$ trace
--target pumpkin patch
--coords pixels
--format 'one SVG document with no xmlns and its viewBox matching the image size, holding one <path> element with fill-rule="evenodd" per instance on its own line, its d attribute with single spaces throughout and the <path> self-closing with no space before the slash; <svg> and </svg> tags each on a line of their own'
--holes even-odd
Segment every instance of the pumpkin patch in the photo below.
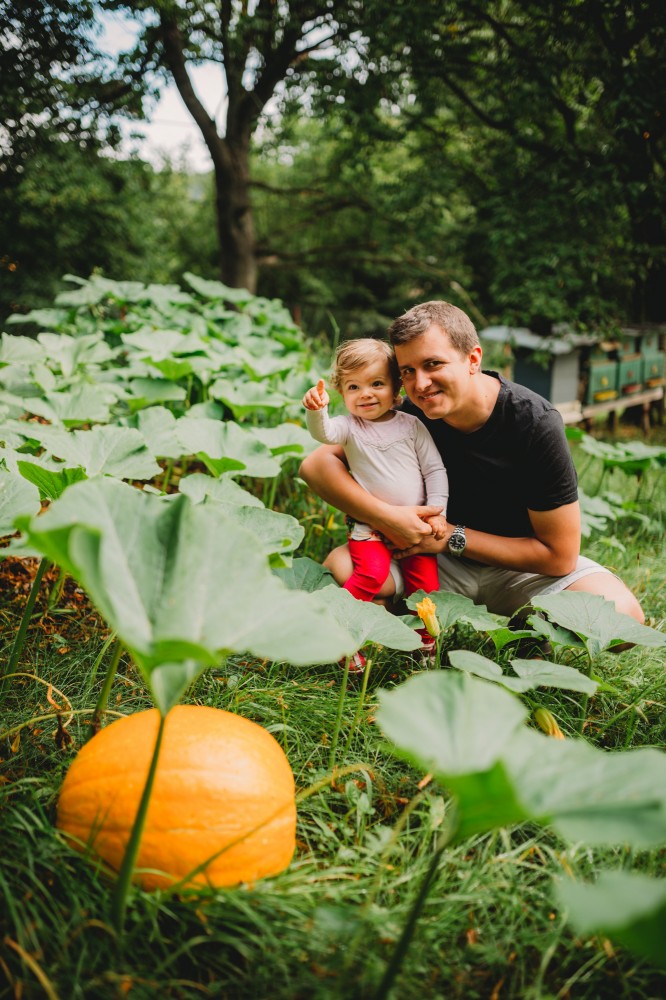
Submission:
<svg viewBox="0 0 666 1000">
<path fill-rule="evenodd" d="M 166 716 L 164 735 L 134 878 L 145 888 L 165 887 L 184 879 L 184 885 L 229 886 L 275 874 L 287 868 L 294 853 L 296 816 L 294 777 L 286 756 L 273 736 L 256 723 L 229 712 L 207 707 L 179 705 Z M 122 718 L 107 726 L 79 751 L 66 776 L 58 802 L 56 823 L 78 850 L 90 850 L 114 869 L 119 870 L 146 779 L 159 727 L 159 712 L 153 709 Z"/>
</svg>

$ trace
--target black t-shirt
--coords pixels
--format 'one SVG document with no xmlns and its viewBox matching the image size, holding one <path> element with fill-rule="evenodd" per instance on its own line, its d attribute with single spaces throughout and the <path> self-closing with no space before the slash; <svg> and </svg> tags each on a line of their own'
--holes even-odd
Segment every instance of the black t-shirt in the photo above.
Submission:
<svg viewBox="0 0 666 1000">
<path fill-rule="evenodd" d="M 420 418 L 433 437 L 447 470 L 450 490 L 447 518 L 449 522 L 503 536 L 524 537 L 534 535 L 527 510 L 546 511 L 574 502 L 577 498 L 577 477 L 564 431 L 561 415 L 550 403 L 532 391 L 493 372 L 485 372 L 500 380 L 500 389 L 494 409 L 486 424 L 475 432 L 465 433 L 451 427 L 442 419 L 428 419 L 421 410 L 406 398 L 402 408 Z"/>
</svg>

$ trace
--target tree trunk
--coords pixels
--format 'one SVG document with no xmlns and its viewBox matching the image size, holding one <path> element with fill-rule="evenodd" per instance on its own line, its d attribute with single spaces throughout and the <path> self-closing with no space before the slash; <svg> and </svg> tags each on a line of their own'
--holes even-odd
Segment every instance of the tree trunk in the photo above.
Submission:
<svg viewBox="0 0 666 1000">
<path fill-rule="evenodd" d="M 222 140 L 226 146 L 226 155 L 223 163 L 221 157 L 215 157 L 215 183 L 220 276 L 222 282 L 231 287 L 247 288 L 252 293 L 256 293 L 257 277 L 254 225 L 249 189 L 249 142 L 241 140 L 232 144 L 228 140 Z"/>
<path fill-rule="evenodd" d="M 174 11 L 165 7 L 160 10 L 160 24 L 165 60 L 183 101 L 199 128 L 212 158 L 215 177 L 217 227 L 219 242 L 220 279 L 230 287 L 245 287 L 252 293 L 256 292 L 257 276 L 253 219 L 249 195 L 249 151 L 251 134 L 256 115 L 252 104 L 243 100 L 244 92 L 240 85 L 240 78 L 234 79 L 234 66 L 227 68 L 229 106 L 226 137 L 219 136 L 215 121 L 208 113 L 194 90 L 188 71 L 184 37 Z"/>
</svg>

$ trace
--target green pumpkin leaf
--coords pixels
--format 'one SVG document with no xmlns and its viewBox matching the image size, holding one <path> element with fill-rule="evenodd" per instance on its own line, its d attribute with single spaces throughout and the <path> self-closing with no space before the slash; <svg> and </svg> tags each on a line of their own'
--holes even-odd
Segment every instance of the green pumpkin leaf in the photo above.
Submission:
<svg viewBox="0 0 666 1000">
<path fill-rule="evenodd" d="M 274 427 L 251 427 L 253 435 L 269 448 L 273 456 L 280 456 L 282 461 L 295 455 L 301 458 L 313 451 L 318 445 L 306 429 L 297 424 L 286 422 Z"/>
<path fill-rule="evenodd" d="M 67 463 L 69 467 L 81 467 L 88 478 L 98 475 L 110 475 L 122 478 L 148 480 L 161 473 L 161 469 L 147 448 L 144 438 L 138 430 L 114 425 L 93 426 L 90 430 L 77 430 L 68 432 L 61 429 L 44 426 L 35 428 L 36 437 L 51 454 Z"/>
<path fill-rule="evenodd" d="M 646 749 L 606 753 L 580 740 L 556 740 L 531 730 L 524 730 L 517 734 L 503 753 L 503 763 L 526 808 L 535 819 L 553 826 L 567 840 L 599 845 L 626 844 L 642 848 L 652 847 L 666 842 L 666 755 L 656 750 Z"/>
<path fill-rule="evenodd" d="M 591 658 L 615 644 L 626 642 L 657 648 L 666 646 L 666 635 L 654 629 L 639 623 L 631 617 L 617 612 L 613 603 L 598 595 L 581 592 L 564 592 L 533 598 L 532 605 L 536 608 L 545 611 L 549 618 L 578 635 L 584 643 Z"/>
<path fill-rule="evenodd" d="M 198 659 L 194 660 L 183 659 L 176 662 L 160 662 L 150 670 L 150 687 L 156 705 L 164 714 L 180 700 L 190 685 L 202 672 L 205 666 L 213 666 L 219 661 L 221 657 L 209 657 L 204 649 L 197 652 Z"/>
<path fill-rule="evenodd" d="M 2 332 L 0 340 L 0 365 L 34 364 L 43 360 L 45 355 L 44 347 L 32 338 L 16 335 L 12 335 Z M 16 313 L 8 319 L 16 321 Z"/>
<path fill-rule="evenodd" d="M 447 785 L 455 796 L 457 805 L 455 830 L 452 837 L 452 843 L 462 843 L 467 839 L 500 827 L 516 825 L 532 818 L 521 802 L 515 785 L 508 774 L 502 761 L 498 760 L 488 770 L 467 774 L 461 774 L 446 778 Z"/>
<path fill-rule="evenodd" d="M 72 389 L 59 392 L 47 392 L 42 399 L 35 398 L 25 399 L 24 406 L 27 412 L 43 417 L 53 423 L 68 426 L 92 422 L 105 423 L 110 419 L 110 404 L 114 401 L 97 386 L 83 384 Z"/>
<path fill-rule="evenodd" d="M 247 289 L 231 288 L 218 281 L 204 279 L 190 272 L 185 272 L 183 278 L 195 291 L 205 299 L 216 300 L 238 304 L 246 303 L 252 300 L 253 296 Z"/>
<path fill-rule="evenodd" d="M 196 473 L 179 480 L 179 491 L 188 496 L 193 504 L 201 503 L 209 499 L 225 504 L 234 504 L 245 507 L 251 507 L 264 508 L 262 501 L 246 490 L 241 487 L 231 478 L 226 476 L 216 479 L 201 473 Z"/>
<path fill-rule="evenodd" d="M 345 590 L 335 585 L 318 592 L 325 598 L 327 606 L 338 622 L 354 637 L 356 644 L 355 649 L 360 648 L 364 643 L 369 642 L 395 649 L 409 651 L 419 648 L 421 644 L 421 637 L 399 619 L 388 612 L 384 607 L 368 602 L 360 601 L 353 597 Z"/>
<path fill-rule="evenodd" d="M 575 668 L 567 665 L 533 659 L 528 660 L 517 658 L 509 661 L 514 670 L 523 683 L 528 683 L 529 687 L 522 690 L 540 687 L 548 687 L 583 693 L 591 696 L 595 693 L 599 684 Z"/>
<path fill-rule="evenodd" d="M 192 659 L 202 666 L 237 651 L 300 665 L 334 662 L 355 650 L 354 639 L 334 618 L 321 595 L 290 592 L 270 570 L 261 543 L 215 504 L 194 506 L 182 495 L 166 501 L 109 478 L 99 478 L 74 485 L 42 516 L 23 524 L 29 543 L 70 572 L 82 585 L 138 663 L 162 713 L 177 702 L 194 669 Z M 152 686 L 152 671 L 166 663 L 172 666 L 160 674 L 162 687 Z M 173 665 L 184 663 L 181 673 Z"/>
<path fill-rule="evenodd" d="M 45 467 L 33 461 L 18 461 L 18 468 L 23 478 L 37 487 L 41 500 L 54 501 L 72 484 L 87 478 L 84 469 L 80 467 L 68 468 L 57 470 Z"/>
<path fill-rule="evenodd" d="M 138 376 L 128 380 L 127 385 L 129 394 L 125 402 L 132 413 L 158 403 L 167 402 L 183 402 L 187 396 L 186 389 L 166 379 L 151 378 Z"/>
<path fill-rule="evenodd" d="M 178 330 L 144 327 L 134 332 L 121 334 L 121 339 L 125 345 L 133 350 L 137 356 L 149 360 L 154 364 L 169 360 L 180 355 L 191 354 L 204 349 L 204 342 L 197 336 L 184 334 Z"/>
<path fill-rule="evenodd" d="M 163 360 L 155 361 L 149 358 L 147 363 L 152 367 L 156 369 L 168 380 L 174 382 L 184 379 L 191 375 L 194 370 L 190 360 L 168 358 Z"/>
<path fill-rule="evenodd" d="M 447 655 L 452 666 L 467 673 L 492 681 L 502 683 L 504 676 L 501 667 L 494 661 L 474 652 L 466 650 L 450 650 Z"/>
<path fill-rule="evenodd" d="M 156 284 L 150 283 L 139 294 L 136 301 L 153 303 L 163 314 L 167 313 L 172 314 L 181 311 L 171 308 L 175 306 L 193 306 L 195 302 L 193 296 L 181 289 L 177 284 Z"/>
<path fill-rule="evenodd" d="M 29 323 L 39 326 L 43 329 L 57 329 L 68 320 L 68 310 L 62 309 L 45 308 L 32 310 L 26 313 L 14 313 L 6 318 L 5 323 L 9 325 Z"/>
<path fill-rule="evenodd" d="M 439 671 L 415 676 L 390 692 L 381 691 L 377 719 L 382 731 L 397 745 L 397 752 L 425 771 L 436 773 L 456 796 L 455 823 L 451 838 L 457 842 L 500 826 L 514 824 L 529 819 L 529 814 L 519 801 L 514 783 L 507 774 L 501 756 L 528 713 L 517 699 L 497 686 L 473 679 L 466 674 Z"/>
<path fill-rule="evenodd" d="M 150 453 L 154 456 L 160 458 L 180 458 L 183 454 L 183 450 L 177 435 L 177 421 L 172 412 L 165 407 L 159 406 L 151 406 L 141 410 L 128 420 L 129 426 L 135 427 L 142 436 Z"/>
<path fill-rule="evenodd" d="M 0 537 L 16 532 L 15 521 L 18 517 L 32 516 L 39 512 L 41 504 L 38 488 L 24 478 L 11 472 L 0 470 Z"/>
<path fill-rule="evenodd" d="M 488 771 L 501 757 L 516 730 L 527 717 L 527 710 L 515 697 L 496 685 L 472 679 L 465 673 L 435 671 L 414 676 L 390 692 L 380 691 L 377 720 L 383 732 L 411 759 L 428 771 L 434 771 L 448 778 Z"/>
<path fill-rule="evenodd" d="M 581 692 L 590 695 L 595 693 L 598 686 L 596 682 L 572 667 L 535 659 L 510 659 L 511 666 L 518 676 L 514 677 L 503 673 L 501 667 L 494 661 L 474 652 L 465 650 L 452 650 L 448 654 L 451 665 L 466 672 L 494 682 L 499 683 L 515 693 L 521 693 L 541 687 L 548 687 Z"/>
<path fill-rule="evenodd" d="M 545 637 L 551 645 L 583 650 L 586 648 L 585 643 L 572 631 L 568 629 L 535 615 L 531 615 L 528 619 L 533 631 L 529 634 Z"/>
<path fill-rule="evenodd" d="M 276 574 L 285 584 L 289 589 L 300 590 L 308 592 L 313 592 L 336 584 L 332 573 L 319 563 L 306 556 L 293 560 L 291 567 L 275 569 Z"/>
<path fill-rule="evenodd" d="M 302 355 L 297 353 L 283 354 L 282 349 L 283 345 L 275 345 L 280 351 L 280 356 L 267 355 L 264 348 L 260 354 L 255 355 L 243 350 L 239 351 L 244 370 L 251 380 L 264 380 L 273 376 L 289 372 L 296 365 L 300 362 Z"/>
<path fill-rule="evenodd" d="M 281 466 L 272 456 L 269 450 L 249 432 L 234 422 L 222 422 L 203 418 L 199 419 L 183 417 L 177 422 L 177 436 L 186 454 L 202 455 L 218 474 L 224 471 L 237 469 L 250 476 L 270 478 L 279 474 Z"/>
<path fill-rule="evenodd" d="M 666 968 L 666 880 L 654 878 L 639 872 L 610 871 L 601 873 L 593 885 L 571 881 L 561 882 L 556 891 L 560 910 L 569 910 L 569 919 L 579 935 L 599 934 L 610 938 L 636 955 L 646 959 L 656 967 Z"/>
<path fill-rule="evenodd" d="M 118 354 L 105 342 L 101 333 L 75 337 L 63 334 L 47 333 L 39 333 L 37 339 L 44 349 L 45 359 L 50 367 L 55 370 L 60 369 L 63 377 L 68 378 L 74 374 L 79 368 L 86 368 L 90 366 L 99 366 L 112 360 Z"/>
<path fill-rule="evenodd" d="M 535 633 L 531 628 L 521 629 L 510 629 L 506 626 L 501 626 L 492 630 L 488 630 L 489 635 L 494 645 L 497 652 L 501 650 L 512 643 L 517 642 L 522 638 L 533 637 L 534 639 Z"/>
<path fill-rule="evenodd" d="M 243 506 L 236 503 L 225 503 L 211 497 L 207 502 L 218 503 L 228 516 L 255 536 L 260 542 L 266 555 L 282 555 L 295 551 L 303 539 L 305 531 L 296 518 L 269 509 L 252 506 Z"/>
<path fill-rule="evenodd" d="M 188 408 L 184 415 L 188 418 L 206 418 L 222 422 L 225 418 L 225 410 L 224 406 L 211 400 L 207 400 L 206 402 L 194 404 Z"/>
<path fill-rule="evenodd" d="M 264 385 L 252 382 L 231 382 L 221 379 L 216 379 L 209 388 L 209 393 L 212 398 L 222 401 L 233 412 L 235 419 L 241 419 L 251 413 L 264 409 L 282 409 L 293 401 L 283 394 L 268 388 Z"/>
<path fill-rule="evenodd" d="M 425 770 L 436 772 L 456 797 L 457 827 L 453 835 L 456 841 L 494 827 L 528 819 L 552 826 L 565 839 L 601 845 L 626 843 L 643 849 L 666 843 L 666 755 L 651 749 L 612 753 L 603 752 L 581 740 L 556 740 L 521 725 L 527 711 L 515 697 L 497 686 L 461 673 L 439 672 L 417 675 L 389 693 L 380 692 L 379 724 L 401 754 Z"/>
</svg>

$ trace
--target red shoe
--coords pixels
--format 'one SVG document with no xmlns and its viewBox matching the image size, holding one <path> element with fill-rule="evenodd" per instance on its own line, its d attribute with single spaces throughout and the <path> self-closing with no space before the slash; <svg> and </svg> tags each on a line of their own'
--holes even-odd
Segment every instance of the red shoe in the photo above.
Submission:
<svg viewBox="0 0 666 1000">
<path fill-rule="evenodd" d="M 364 674 L 366 663 L 365 657 L 358 651 L 349 657 L 349 676 L 360 676 Z M 344 670 L 346 663 L 346 658 L 342 658 L 339 662 L 339 664 Z"/>
<path fill-rule="evenodd" d="M 422 666 L 427 669 L 437 667 L 437 646 L 435 638 L 425 631 L 418 630 L 421 635 L 422 641 L 421 647 L 416 652 L 419 656 Z"/>
</svg>

